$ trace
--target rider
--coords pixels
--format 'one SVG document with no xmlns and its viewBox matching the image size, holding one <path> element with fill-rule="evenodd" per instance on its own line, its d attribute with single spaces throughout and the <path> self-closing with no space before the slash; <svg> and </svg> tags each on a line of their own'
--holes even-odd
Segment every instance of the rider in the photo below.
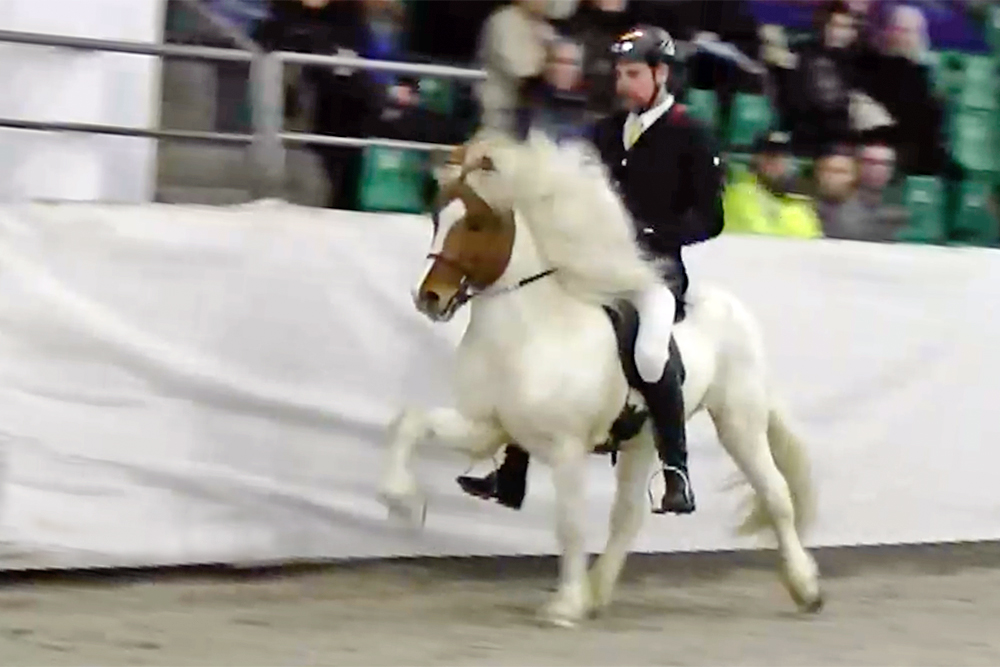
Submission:
<svg viewBox="0 0 1000 667">
<path fill-rule="evenodd" d="M 635 299 L 641 325 L 636 344 L 636 369 L 642 381 L 639 387 L 649 407 L 664 473 L 666 492 L 656 513 L 688 514 L 696 509 L 688 474 L 682 382 L 677 363 L 665 363 L 671 323 L 682 317 L 688 278 L 681 256 L 681 247 L 716 237 L 723 228 L 722 198 L 724 175 L 718 153 L 708 132 L 676 103 L 674 92 L 679 92 L 680 82 L 676 71 L 676 45 L 665 29 L 640 25 L 621 36 L 611 48 L 616 60 L 616 90 L 626 109 L 600 120 L 593 131 L 593 141 L 616 183 L 621 197 L 637 225 L 640 244 L 654 257 L 671 260 L 663 277 L 673 297 L 652 293 Z M 506 448 L 505 461 L 498 470 L 483 478 L 461 476 L 457 481 L 467 493 L 486 498 L 495 498 L 507 507 L 519 508 L 525 495 L 528 453 L 513 443 Z"/>
</svg>

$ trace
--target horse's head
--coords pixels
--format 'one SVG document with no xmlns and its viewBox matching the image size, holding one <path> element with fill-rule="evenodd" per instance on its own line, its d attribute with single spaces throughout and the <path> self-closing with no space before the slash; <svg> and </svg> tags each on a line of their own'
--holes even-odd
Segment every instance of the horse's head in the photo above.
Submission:
<svg viewBox="0 0 1000 667">
<path fill-rule="evenodd" d="M 486 153 L 473 157 L 465 146 L 453 152 L 448 162 L 437 174 L 441 188 L 433 207 L 434 236 L 428 258 L 431 263 L 415 294 L 415 304 L 419 311 L 435 321 L 446 321 L 475 294 L 489 287 L 502 277 L 510 260 L 515 236 L 515 224 L 512 212 L 494 209 L 469 183 L 469 177 L 475 175 L 487 178 L 496 171 L 492 158 Z M 444 172 L 450 169 L 450 179 Z"/>
</svg>

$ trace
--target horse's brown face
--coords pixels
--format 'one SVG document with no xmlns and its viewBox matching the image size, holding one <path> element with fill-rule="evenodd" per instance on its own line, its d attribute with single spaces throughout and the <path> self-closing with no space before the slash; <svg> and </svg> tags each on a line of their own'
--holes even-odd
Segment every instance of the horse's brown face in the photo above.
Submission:
<svg viewBox="0 0 1000 667">
<path fill-rule="evenodd" d="M 446 321 L 475 294 L 489 287 L 505 273 L 512 251 L 515 233 L 513 215 L 497 213 L 465 182 L 468 174 L 478 170 L 493 171 L 493 165 L 488 157 L 463 168 L 457 179 L 443 186 L 434 205 L 433 216 L 435 232 L 431 251 L 428 255 L 431 264 L 415 295 L 415 304 L 419 311 L 435 321 Z M 451 159 L 464 159 L 464 152 Z"/>
</svg>

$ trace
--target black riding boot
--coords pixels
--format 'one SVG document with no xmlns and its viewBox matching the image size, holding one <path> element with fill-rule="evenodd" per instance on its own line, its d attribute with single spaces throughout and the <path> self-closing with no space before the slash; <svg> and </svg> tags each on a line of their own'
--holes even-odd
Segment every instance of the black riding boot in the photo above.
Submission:
<svg viewBox="0 0 1000 667">
<path fill-rule="evenodd" d="M 483 477 L 459 476 L 456 481 L 466 493 L 484 499 L 496 499 L 499 504 L 517 510 L 521 509 L 526 493 L 526 484 L 529 461 L 529 453 L 514 443 L 505 447 L 505 457 L 501 467 Z"/>
<path fill-rule="evenodd" d="M 666 490 L 659 508 L 654 508 L 654 513 L 690 514 L 695 510 L 694 496 L 688 477 L 686 440 L 686 423 L 682 383 L 676 361 L 677 357 L 675 349 L 660 381 L 654 384 L 644 384 L 643 391 L 655 432 L 657 449 L 663 465 Z"/>
</svg>

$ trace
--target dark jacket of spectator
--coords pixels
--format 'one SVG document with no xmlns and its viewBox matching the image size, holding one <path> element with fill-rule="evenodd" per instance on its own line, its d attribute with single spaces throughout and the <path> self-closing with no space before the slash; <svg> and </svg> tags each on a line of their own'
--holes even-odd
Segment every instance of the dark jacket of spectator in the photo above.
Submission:
<svg viewBox="0 0 1000 667">
<path fill-rule="evenodd" d="M 746 56 L 756 59 L 760 48 L 760 40 L 757 33 L 757 23 L 745 0 L 684 0 L 664 3 L 636 3 L 650 7 L 649 11 L 655 16 L 657 5 L 661 6 L 662 20 L 670 23 L 673 27 L 663 25 L 677 40 L 692 40 L 700 33 L 713 33 L 721 41 L 733 44 Z M 723 106 L 727 106 L 730 96 L 738 90 L 751 90 L 756 92 L 759 84 L 755 78 L 744 73 L 728 61 L 706 54 L 695 54 L 688 61 L 685 68 L 687 86 L 696 88 L 717 90 Z"/>
<path fill-rule="evenodd" d="M 853 87 L 855 74 L 855 52 L 850 49 L 828 49 L 817 40 L 801 50 L 797 70 L 788 80 L 792 90 L 783 97 L 788 105 L 787 114 L 797 152 L 815 156 L 820 146 L 849 138 L 851 134 L 850 111 L 850 92 Z"/>
<path fill-rule="evenodd" d="M 909 174 L 927 174 L 938 173 L 944 168 L 947 157 L 943 132 L 945 112 L 942 102 L 932 93 L 927 66 L 901 56 L 884 55 L 868 50 L 858 61 L 857 86 L 882 105 L 897 123 L 889 130 L 886 139 L 896 148 L 900 170 Z"/>
<path fill-rule="evenodd" d="M 442 144 L 452 144 L 461 143 L 464 139 L 460 128 L 449 122 L 447 117 L 425 107 L 421 102 L 418 81 L 412 77 L 400 77 L 399 81 L 394 85 L 378 113 L 369 118 L 365 124 L 365 133 L 370 136 L 392 139 Z"/>
<path fill-rule="evenodd" d="M 615 65 L 610 49 L 618 37 L 638 22 L 633 3 L 627 3 L 622 11 L 604 11 L 590 0 L 583 0 L 574 15 L 557 26 L 560 31 L 578 41 L 584 47 L 584 76 L 587 81 L 587 106 L 590 111 L 602 115 L 609 114 L 617 108 L 615 89 Z"/>
</svg>

